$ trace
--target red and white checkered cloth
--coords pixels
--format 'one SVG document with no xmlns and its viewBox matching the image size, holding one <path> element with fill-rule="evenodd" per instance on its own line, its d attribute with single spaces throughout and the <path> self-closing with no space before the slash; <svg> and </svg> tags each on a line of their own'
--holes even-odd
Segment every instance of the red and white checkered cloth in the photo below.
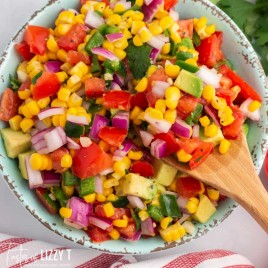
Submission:
<svg viewBox="0 0 268 268">
<path fill-rule="evenodd" d="M 3 234 L 0 233 L 0 268 L 42 267 L 47 268 L 53 267 L 76 268 L 130 268 L 151 267 L 158 268 L 158 267 L 173 268 L 254 268 L 253 264 L 246 258 L 238 254 L 224 250 L 211 250 L 200 252 L 189 253 L 182 255 L 166 255 L 161 258 L 156 258 L 149 260 L 138 262 L 133 256 L 127 255 L 114 255 L 92 250 L 80 249 L 68 249 L 44 242 L 23 238 L 14 237 Z"/>
</svg>

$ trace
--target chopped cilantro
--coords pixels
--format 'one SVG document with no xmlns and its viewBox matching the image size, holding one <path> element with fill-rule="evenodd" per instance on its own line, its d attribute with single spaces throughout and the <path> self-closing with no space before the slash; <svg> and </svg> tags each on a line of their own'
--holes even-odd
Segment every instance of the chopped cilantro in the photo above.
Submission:
<svg viewBox="0 0 268 268">
<path fill-rule="evenodd" d="M 17 92 L 21 84 L 18 80 L 13 77 L 14 76 L 9 75 L 10 81 L 10 85 L 11 89 L 15 92 Z"/>
</svg>

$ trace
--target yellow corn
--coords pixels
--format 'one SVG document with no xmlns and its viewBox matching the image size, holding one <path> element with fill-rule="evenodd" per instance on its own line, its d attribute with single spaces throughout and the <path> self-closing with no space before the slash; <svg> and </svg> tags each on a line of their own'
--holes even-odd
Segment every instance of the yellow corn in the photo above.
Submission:
<svg viewBox="0 0 268 268">
<path fill-rule="evenodd" d="M 131 159 L 130 161 L 129 157 L 125 156 L 126 157 L 122 157 L 124 158 L 120 161 L 123 162 L 125 165 L 126 169 L 129 169 L 131 165 Z"/>
<path fill-rule="evenodd" d="M 81 79 L 79 75 L 75 74 L 74 74 L 68 79 L 67 83 L 67 87 L 71 89 L 72 92 L 76 91 L 78 88 L 76 87 L 80 85 L 81 87 Z M 74 89 L 75 87 L 75 91 Z"/>
<path fill-rule="evenodd" d="M 191 197 L 187 203 L 186 205 L 186 209 L 191 213 L 195 213 L 196 212 L 198 207 L 199 201 L 197 198 L 193 197 Z"/>
<path fill-rule="evenodd" d="M 135 35 L 139 33 L 137 32 L 139 32 L 141 28 L 145 27 L 145 23 L 142 21 L 133 21 L 131 29 L 131 34 Z"/>
<path fill-rule="evenodd" d="M 18 93 L 19 98 L 24 100 L 30 98 L 31 94 L 32 94 L 30 89 L 26 89 L 24 90 L 19 90 Z"/>
<path fill-rule="evenodd" d="M 179 46 L 179 49 L 178 50 L 182 52 L 187 52 L 188 50 L 189 49 L 185 46 Z"/>
<path fill-rule="evenodd" d="M 38 61 L 44 64 L 45 63 L 48 61 L 48 57 L 47 53 L 42 54 L 44 55 L 38 55 L 37 58 Z"/>
<path fill-rule="evenodd" d="M 89 69 L 89 68 L 86 64 L 81 61 L 78 63 L 73 67 L 71 69 L 69 72 L 70 75 L 76 75 L 80 77 L 81 78 L 88 73 Z"/>
<path fill-rule="evenodd" d="M 57 95 L 59 100 L 65 102 L 67 102 L 71 93 L 71 91 L 67 88 L 62 88 L 58 91 Z"/>
<path fill-rule="evenodd" d="M 53 35 L 50 35 L 47 41 L 47 47 L 49 51 L 53 52 L 57 52 L 59 48 L 55 39 L 54 39 Z"/>
<path fill-rule="evenodd" d="M 135 108 L 130 112 L 130 119 L 133 120 L 136 118 L 143 112 L 141 108 L 137 106 L 133 107 Z"/>
<path fill-rule="evenodd" d="M 250 112 L 254 112 L 255 111 L 261 107 L 261 103 L 258 101 L 255 100 L 253 101 L 249 104 L 248 109 Z"/>
<path fill-rule="evenodd" d="M 73 195 L 74 193 L 74 186 L 65 186 L 62 180 L 61 187 L 62 189 L 65 194 L 69 197 Z"/>
<path fill-rule="evenodd" d="M 148 68 L 147 73 L 147 77 L 151 76 L 157 69 L 157 66 L 153 65 L 152 65 Z"/>
<path fill-rule="evenodd" d="M 37 101 L 37 103 L 40 108 L 41 109 L 42 109 L 48 106 L 50 102 L 50 97 L 45 97 L 47 98 L 43 98 Z"/>
<path fill-rule="evenodd" d="M 208 116 L 204 116 L 200 118 L 199 121 L 201 125 L 201 126 L 206 127 L 208 127 L 210 123 L 210 118 L 209 120 Z"/>
<path fill-rule="evenodd" d="M 215 96 L 211 101 L 211 106 L 212 104 L 213 108 L 218 109 L 216 110 L 222 109 L 226 106 L 227 106 L 226 100 L 223 98 Z"/>
<path fill-rule="evenodd" d="M 179 224 L 181 223 L 177 222 L 176 223 L 170 226 L 166 229 L 165 230 L 161 229 L 160 228 L 160 232 L 159 230 L 161 236 L 166 242 L 170 242 L 175 241 L 184 236 L 186 232 L 184 227 Z"/>
<path fill-rule="evenodd" d="M 155 18 L 160 19 L 164 17 L 169 15 L 168 11 L 164 10 L 162 6 L 161 9 L 160 7 L 155 15 Z"/>
<path fill-rule="evenodd" d="M 40 109 L 36 101 L 32 101 L 26 104 L 26 105 L 28 109 L 32 115 L 37 115 L 40 111 Z"/>
<path fill-rule="evenodd" d="M 106 4 L 102 2 L 103 3 L 96 3 L 94 6 L 94 10 L 96 11 L 103 12 L 106 6 Z"/>
<path fill-rule="evenodd" d="M 179 74 L 180 70 L 180 67 L 177 65 L 169 64 L 165 66 L 165 73 L 172 78 L 176 78 Z"/>
<path fill-rule="evenodd" d="M 209 35 L 210 35 L 214 34 L 216 30 L 216 26 L 214 24 L 210 24 L 212 25 L 207 26 L 205 30 L 205 32 Z"/>
<path fill-rule="evenodd" d="M 174 24 L 174 20 L 169 16 L 163 16 L 165 17 L 161 18 L 160 23 L 161 28 L 164 30 L 168 29 L 170 27 Z"/>
<path fill-rule="evenodd" d="M 189 162 L 192 157 L 193 156 L 187 153 L 182 149 L 180 149 L 177 153 L 177 157 L 179 162 Z"/>
<path fill-rule="evenodd" d="M 124 38 L 122 38 L 119 40 L 115 42 L 114 43 L 114 47 L 122 50 L 126 49 L 128 46 L 129 45 L 127 39 L 123 37 Z"/>
<path fill-rule="evenodd" d="M 22 117 L 19 115 L 17 115 L 13 117 L 9 120 L 9 124 L 11 128 L 12 129 L 16 131 L 20 130 L 21 127 L 20 126 L 21 120 L 22 122 Z"/>
<path fill-rule="evenodd" d="M 56 20 L 55 25 L 58 26 L 58 25 L 63 23 L 64 24 L 72 24 L 73 21 L 75 17 L 75 15 L 72 11 L 66 10 L 65 11 L 61 11 Z"/>
<path fill-rule="evenodd" d="M 149 215 L 147 211 L 141 210 L 138 214 L 138 215 L 142 222 L 143 221 L 145 221 L 148 217 L 149 219 Z"/>
<path fill-rule="evenodd" d="M 235 119 L 233 115 L 231 114 L 225 114 L 221 116 L 220 119 L 220 124 L 224 126 L 227 126 L 233 123 Z"/>
<path fill-rule="evenodd" d="M 145 0 L 136 0 L 135 3 L 137 5 L 141 7 L 143 5 L 144 1 Z"/>
<path fill-rule="evenodd" d="M 117 201 L 118 199 L 118 197 L 117 196 L 113 194 L 109 194 L 107 197 L 106 201 L 111 202 Z"/>
<path fill-rule="evenodd" d="M 218 113 L 219 118 L 223 117 L 227 115 L 232 115 L 233 113 L 231 108 L 229 107 L 231 106 L 227 106 L 222 109 L 220 109 L 219 108 Z"/>
<path fill-rule="evenodd" d="M 115 172 L 123 175 L 124 177 L 125 173 L 126 168 L 127 170 L 125 163 L 122 162 L 122 161 L 118 161 L 114 163 L 113 168 Z"/>
<path fill-rule="evenodd" d="M 217 135 L 219 129 L 218 126 L 217 126 L 213 123 L 209 125 L 210 126 L 205 127 L 204 131 L 204 135 L 207 137 L 213 137 Z"/>
<path fill-rule="evenodd" d="M 84 23 L 85 17 L 85 15 L 83 14 L 78 14 L 80 15 L 76 15 L 74 19 L 73 24 L 86 24 Z"/>
<path fill-rule="evenodd" d="M 185 63 L 195 66 L 197 66 L 197 61 L 192 58 L 188 58 L 190 59 L 186 59 L 185 62 Z"/>
<path fill-rule="evenodd" d="M 86 13 L 91 9 L 92 5 L 92 3 L 88 1 L 89 2 L 87 2 L 83 5 L 82 6 L 80 10 L 80 13 L 84 14 L 88 14 Z"/>
<path fill-rule="evenodd" d="M 54 60 L 52 61 L 57 60 L 58 60 L 56 52 L 47 51 L 49 52 L 47 52 L 48 60 Z"/>
<path fill-rule="evenodd" d="M 67 219 L 71 217 L 72 215 L 72 209 L 65 207 L 61 207 L 59 211 L 60 215 L 64 218 L 68 218 Z"/>
<path fill-rule="evenodd" d="M 148 111 L 149 116 L 153 118 L 158 120 L 162 120 L 163 118 L 163 112 L 162 114 L 159 110 L 152 108 L 148 109 L 146 109 L 146 114 Z"/>
<path fill-rule="evenodd" d="M 175 109 L 177 107 L 178 103 L 178 101 L 176 100 L 170 99 L 166 99 L 166 106 L 170 109 Z"/>
<path fill-rule="evenodd" d="M 68 100 L 67 104 L 69 108 L 72 107 L 78 107 L 82 105 L 83 100 L 80 96 L 75 93 L 72 93 Z"/>
<path fill-rule="evenodd" d="M 106 21 L 107 24 L 110 25 L 118 25 L 121 23 L 121 19 L 122 20 L 120 15 L 116 14 L 112 14 Z"/>
<path fill-rule="evenodd" d="M 117 240 L 120 238 L 120 234 L 118 230 L 114 229 L 111 229 L 113 230 L 108 233 L 108 235 L 112 238 L 110 239 Z"/>
<path fill-rule="evenodd" d="M 166 100 L 161 99 L 157 100 L 157 101 L 155 105 L 155 109 L 159 110 L 160 112 L 164 114 L 166 110 L 166 106 L 165 101 Z"/>
<path fill-rule="evenodd" d="M 164 114 L 164 119 L 173 124 L 175 121 L 177 116 L 177 112 L 176 109 L 168 109 Z"/>
<path fill-rule="evenodd" d="M 103 43 L 102 47 L 103 45 L 103 49 L 104 48 L 110 51 L 113 51 L 114 49 L 114 44 L 110 42 L 107 40 L 106 39 Z"/>
<path fill-rule="evenodd" d="M 67 106 L 66 102 L 62 101 L 57 98 L 55 99 L 51 102 L 51 107 L 62 107 L 66 108 Z"/>
<path fill-rule="evenodd" d="M 207 188 L 207 192 L 208 196 L 211 200 L 216 201 L 219 199 L 220 193 L 218 190 L 211 188 Z"/>
<path fill-rule="evenodd" d="M 64 35 L 70 30 L 72 25 L 70 24 L 64 24 L 62 23 L 57 26 L 57 31 L 59 34 L 60 35 Z"/>
<path fill-rule="evenodd" d="M 229 141 L 225 139 L 223 139 L 220 143 L 219 148 L 219 152 L 222 154 L 224 154 L 228 151 L 231 144 L 230 141 Z"/>
<path fill-rule="evenodd" d="M 104 195 L 106 199 L 107 197 L 108 196 L 113 193 L 113 188 L 104 188 L 103 191 L 103 197 Z"/>
<path fill-rule="evenodd" d="M 107 203 L 103 205 L 104 212 L 106 216 L 106 217 L 110 217 L 114 215 L 115 211 L 114 207 L 111 202 Z"/>
<path fill-rule="evenodd" d="M 60 49 L 56 51 L 58 59 L 62 61 L 62 62 L 66 62 L 67 56 L 67 52 L 65 50 L 61 49 Z"/>
<path fill-rule="evenodd" d="M 210 103 L 211 101 L 215 96 L 215 89 L 214 87 L 210 85 L 206 85 L 203 89 L 203 91 L 202 95 L 207 102 Z"/>
<path fill-rule="evenodd" d="M 126 57 L 126 53 L 123 49 L 115 48 L 114 51 L 113 51 L 116 56 L 121 60 L 122 60 Z"/>
<path fill-rule="evenodd" d="M 161 50 L 161 54 L 167 55 L 170 51 L 171 47 L 171 44 L 169 43 L 165 43 Z"/>
<path fill-rule="evenodd" d="M 171 191 L 176 192 L 177 191 L 176 184 L 176 179 L 174 179 L 169 187 Z"/>
<path fill-rule="evenodd" d="M 104 19 L 105 17 L 106 19 L 110 17 L 113 13 L 113 10 L 109 8 L 111 7 L 107 6 L 106 6 L 103 12 Z"/>
<path fill-rule="evenodd" d="M 57 72 L 56 74 L 58 78 L 61 83 L 65 82 L 68 78 L 69 77 L 67 73 L 63 71 L 61 72 Z"/>
<path fill-rule="evenodd" d="M 66 168 L 70 168 L 72 165 L 72 158 L 69 154 L 65 154 L 61 159 L 61 167 Z"/>
<path fill-rule="evenodd" d="M 148 29 L 144 27 L 145 28 L 143 28 L 139 31 L 139 35 L 141 39 L 141 40 L 143 43 L 147 42 L 151 40 L 153 36 L 149 31 Z"/>
<path fill-rule="evenodd" d="M 195 26 L 197 30 L 198 29 L 199 30 L 206 26 L 207 22 L 207 19 L 205 17 L 201 17 L 197 22 Z"/>
<path fill-rule="evenodd" d="M 162 33 L 163 31 L 162 27 L 161 27 L 159 22 L 158 20 L 154 20 L 153 22 L 148 25 L 149 30 L 152 34 L 156 36 Z"/>
<path fill-rule="evenodd" d="M 87 195 L 82 198 L 85 200 L 85 202 L 90 203 L 94 203 L 96 198 L 96 193 L 92 193 L 92 194 Z"/>
<path fill-rule="evenodd" d="M 165 230 L 166 228 L 167 230 L 167 228 L 172 221 L 173 219 L 170 217 L 164 217 L 160 222 L 160 224 L 161 228 Z"/>
<path fill-rule="evenodd" d="M 116 5 L 115 3 L 114 10 L 112 10 L 116 13 L 122 12 L 126 10 L 125 6 L 123 4 L 117 3 Z"/>
<path fill-rule="evenodd" d="M 127 227 L 128 223 L 128 220 L 124 219 L 116 219 L 118 220 L 113 220 L 112 224 L 117 227 Z"/>
<path fill-rule="evenodd" d="M 51 127 L 52 123 L 52 122 L 50 118 L 46 118 L 42 120 L 47 127 Z"/>
<path fill-rule="evenodd" d="M 113 186 L 118 186 L 119 184 L 118 180 L 114 178 L 110 179 L 105 180 L 104 184 L 103 182 L 103 187 L 107 189 L 110 188 L 115 187 Z"/>
<path fill-rule="evenodd" d="M 175 34 L 175 32 L 171 34 L 170 37 L 175 43 L 177 43 L 181 42 L 181 38 L 179 34 L 176 32 Z"/>
<path fill-rule="evenodd" d="M 47 155 L 42 155 L 38 153 L 35 153 L 31 155 L 30 160 L 30 164 L 32 168 L 32 169 L 37 170 L 51 170 L 53 164 L 51 158 Z"/>
<path fill-rule="evenodd" d="M 135 12 L 136 11 L 130 10 L 126 11 L 122 16 L 123 20 L 124 19 L 132 18 L 134 16 Z"/>
<path fill-rule="evenodd" d="M 26 132 L 30 130 L 34 125 L 34 121 L 31 119 L 27 118 L 23 118 L 21 122 L 20 123 L 20 128 L 24 131 L 22 132 Z"/>
<path fill-rule="evenodd" d="M 96 200 L 99 202 L 105 202 L 106 200 L 106 196 L 101 194 L 98 194 L 97 192 L 96 196 Z"/>
<path fill-rule="evenodd" d="M 166 99 L 170 99 L 174 101 L 178 101 L 181 95 L 180 91 L 177 87 L 173 86 L 169 87 L 168 87 L 165 92 L 165 97 Z"/>
<path fill-rule="evenodd" d="M 145 77 L 143 77 L 136 86 L 135 89 L 137 92 L 141 92 L 145 91 L 148 85 L 148 79 Z"/>
<path fill-rule="evenodd" d="M 141 151 L 137 151 L 135 152 L 131 150 L 128 152 L 128 155 L 129 159 L 134 160 L 140 160 L 143 156 L 143 152 Z"/>
</svg>

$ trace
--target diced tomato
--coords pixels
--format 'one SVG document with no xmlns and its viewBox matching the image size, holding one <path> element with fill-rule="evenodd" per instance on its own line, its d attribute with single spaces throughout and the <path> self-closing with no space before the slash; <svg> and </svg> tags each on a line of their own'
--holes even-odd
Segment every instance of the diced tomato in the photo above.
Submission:
<svg viewBox="0 0 268 268">
<path fill-rule="evenodd" d="M 167 10 L 168 10 L 175 6 L 178 2 L 178 0 L 164 0 L 164 9 Z"/>
<path fill-rule="evenodd" d="M 181 196 L 187 198 L 194 197 L 198 195 L 202 190 L 202 186 L 201 182 L 194 178 L 189 176 L 185 176 L 187 177 L 180 177 L 176 179 L 176 190 L 180 197 Z"/>
<path fill-rule="evenodd" d="M 31 83 L 31 82 L 30 78 L 27 78 L 26 81 L 21 84 L 18 90 L 18 91 L 22 91 L 26 89 L 30 89 Z"/>
<path fill-rule="evenodd" d="M 80 0 L 81 5 L 83 5 L 89 0 Z"/>
<path fill-rule="evenodd" d="M 223 89 L 230 89 L 232 86 L 233 85 L 232 80 L 227 77 L 228 76 L 222 75 L 220 82 L 220 87 Z"/>
<path fill-rule="evenodd" d="M 113 216 L 109 217 L 109 218 L 113 220 L 118 219 L 122 219 L 124 215 L 130 217 L 130 213 L 129 209 L 123 208 L 114 208 L 115 213 L 114 214 Z M 95 209 L 94 210 L 95 213 L 98 217 L 107 218 L 105 213 L 104 210 L 103 205 L 99 204 L 101 205 L 96 205 Z"/>
<path fill-rule="evenodd" d="M 100 97 L 104 94 L 106 86 L 105 83 L 104 79 L 95 77 L 91 77 L 84 80 L 85 86 L 85 90 L 87 98 L 95 98 Z"/>
<path fill-rule="evenodd" d="M 238 138 L 242 130 L 242 126 L 245 120 L 243 112 L 238 109 L 239 108 L 233 107 L 232 107 L 234 119 L 234 122 L 231 124 L 227 126 L 223 126 L 222 129 L 224 137 L 228 139 L 234 139 Z"/>
<path fill-rule="evenodd" d="M 146 99 L 150 107 L 155 107 L 155 105 L 157 101 L 157 100 L 161 99 L 160 98 L 156 96 L 151 92 L 153 91 L 150 91 L 146 93 Z"/>
<path fill-rule="evenodd" d="M 24 39 L 30 48 L 30 52 L 38 55 L 42 55 L 45 53 L 47 46 L 46 47 L 47 40 L 49 36 L 49 29 L 44 27 L 29 25 L 26 30 L 24 35 Z"/>
<path fill-rule="evenodd" d="M 180 146 L 186 153 L 191 154 L 203 143 L 199 138 L 193 138 L 189 139 L 185 139 L 184 141 L 179 141 L 179 144 Z"/>
<path fill-rule="evenodd" d="M 100 172 L 112 167 L 113 166 L 113 162 L 110 156 L 101 149 L 97 144 L 93 143 L 88 147 L 85 147 L 78 150 L 76 152 L 73 158 L 73 162 L 72 169 L 73 173 L 80 178 L 83 179 L 94 176 L 100 173 Z"/>
<path fill-rule="evenodd" d="M 85 231 L 92 241 L 96 243 L 100 243 L 105 241 L 110 240 L 110 237 L 106 231 L 99 228 L 95 226 L 90 225 L 90 227 L 89 225 L 86 231 Z"/>
<path fill-rule="evenodd" d="M 206 38 L 202 40 L 200 45 L 196 49 L 199 53 L 199 58 L 198 62 L 205 65 L 209 67 L 212 67 L 217 63 L 224 58 L 224 55 L 222 51 L 221 52 L 222 37 L 223 39 L 222 32 L 216 32 L 216 33 L 207 38 Z"/>
<path fill-rule="evenodd" d="M 210 142 L 202 142 L 197 149 L 193 152 L 192 157 L 189 162 L 189 165 L 191 169 L 193 169 L 197 167 L 204 162 L 213 150 L 214 146 L 214 144 Z"/>
<path fill-rule="evenodd" d="M 36 85 L 34 86 L 33 93 L 33 99 L 37 100 L 51 96 L 55 95 L 58 91 L 60 88 L 61 84 L 56 74 L 55 73 L 43 72 L 41 76 L 37 79 Z"/>
<path fill-rule="evenodd" d="M 237 96 L 237 93 L 234 91 L 230 89 L 226 89 L 220 88 L 216 90 L 216 96 L 223 98 L 224 98 L 229 106 L 232 104 Z"/>
<path fill-rule="evenodd" d="M 126 137 L 128 132 L 126 129 L 119 128 L 115 127 L 110 127 L 106 126 L 102 128 L 101 129 L 98 135 L 99 135 L 99 139 L 100 138 L 110 145 L 113 146 L 117 147 L 120 146 Z"/>
<path fill-rule="evenodd" d="M 140 176 L 149 177 L 153 177 L 154 175 L 154 169 L 152 165 L 149 162 L 145 161 L 135 161 L 132 165 L 130 169 L 130 170 L 132 173 L 136 173 L 140 175 Z"/>
<path fill-rule="evenodd" d="M 135 223 L 129 223 L 127 227 L 119 227 L 115 228 L 119 231 L 119 233 L 127 238 L 132 239 L 134 236 L 136 232 L 136 227 Z"/>
<path fill-rule="evenodd" d="M 4 92 L 2 94 L 0 101 L 0 120 L 7 121 L 13 117 L 18 114 L 18 109 L 21 103 L 21 101 L 16 93 L 9 88 L 6 88 Z"/>
<path fill-rule="evenodd" d="M 179 100 L 177 108 L 178 114 L 181 119 L 185 119 L 188 116 L 195 110 L 198 103 L 199 103 L 200 99 L 192 96 L 188 94 L 184 94 Z"/>
<path fill-rule="evenodd" d="M 37 188 L 36 190 L 35 188 L 35 192 L 37 196 L 37 197 L 39 200 L 47 210 L 50 214 L 56 215 L 58 213 L 58 209 L 57 208 L 52 206 L 43 196 L 46 192 L 48 190 L 44 188 Z"/>
<path fill-rule="evenodd" d="M 61 160 L 63 156 L 69 153 L 69 152 L 65 147 L 61 147 L 50 154 L 50 158 L 52 159 L 53 164 L 53 168 L 56 172 L 61 173 L 65 171 L 66 169 L 61 166 Z"/>
<path fill-rule="evenodd" d="M 22 43 L 15 44 L 15 47 L 18 52 L 25 61 L 29 61 L 30 60 L 34 57 L 34 53 L 31 53 L 30 50 L 30 46 L 24 41 L 20 42 Z"/>
<path fill-rule="evenodd" d="M 148 106 L 148 102 L 146 98 L 146 96 L 144 92 L 140 92 L 136 94 L 131 96 L 131 109 L 134 109 L 135 106 L 137 106 L 143 110 L 145 110 Z"/>
<path fill-rule="evenodd" d="M 227 76 L 232 82 L 234 86 L 236 85 L 240 87 L 241 89 L 240 93 L 243 97 L 244 99 L 251 98 L 251 99 L 256 100 L 260 102 L 262 101 L 262 99 L 258 93 L 243 79 L 235 72 L 226 65 L 222 65 L 220 68 L 220 73 L 221 73 Z"/>
<path fill-rule="evenodd" d="M 63 49 L 67 51 L 72 50 L 77 50 L 77 48 L 80 44 L 84 42 L 84 39 L 87 33 L 86 31 L 86 27 L 82 24 L 78 23 L 79 24 L 74 24 L 68 32 L 64 35 L 59 38 L 57 42 L 58 46 Z"/>
<path fill-rule="evenodd" d="M 103 104 L 105 108 L 112 109 L 118 109 L 128 111 L 130 110 L 130 105 L 131 95 L 129 92 L 125 91 L 113 90 L 114 91 L 110 91 L 104 94 L 103 100 Z"/>
<path fill-rule="evenodd" d="M 180 147 L 176 141 L 174 134 L 171 131 L 167 133 L 159 133 L 154 135 L 154 139 L 160 139 L 165 141 L 167 146 L 166 151 L 165 157 L 166 156 L 167 156 L 178 151 L 180 148 Z"/>
<path fill-rule="evenodd" d="M 194 24 L 193 19 L 189 19 L 185 20 L 180 20 L 176 22 L 179 24 L 179 29 L 178 31 L 182 39 L 183 38 L 188 37 L 192 39 L 193 35 Z"/>
<path fill-rule="evenodd" d="M 91 63 L 91 61 L 90 56 L 85 53 L 81 52 L 78 52 L 73 50 L 69 50 L 67 54 L 67 58 L 66 61 L 73 65 L 78 64 L 76 63 L 82 62 L 88 65 L 92 64 Z"/>
<path fill-rule="evenodd" d="M 154 81 L 160 81 L 167 82 L 167 80 L 169 77 L 165 72 L 164 68 L 160 67 L 162 68 L 158 68 L 153 74 L 149 76 L 148 81 L 147 93 L 148 91 L 149 93 L 152 89 L 152 86 Z"/>
</svg>

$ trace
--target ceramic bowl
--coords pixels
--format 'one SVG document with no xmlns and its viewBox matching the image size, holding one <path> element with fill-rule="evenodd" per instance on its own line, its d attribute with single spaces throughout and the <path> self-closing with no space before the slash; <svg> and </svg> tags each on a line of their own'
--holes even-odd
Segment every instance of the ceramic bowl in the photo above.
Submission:
<svg viewBox="0 0 268 268">
<path fill-rule="evenodd" d="M 1 138 L 0 141 L 0 169 L 3 178 L 8 184 L 10 189 L 16 196 L 26 209 L 46 227 L 55 233 L 78 244 L 82 245 L 86 248 L 92 248 L 112 253 L 135 254 L 145 254 L 160 251 L 187 243 L 201 236 L 222 222 L 236 207 L 236 203 L 232 199 L 227 199 L 219 204 L 217 211 L 209 221 L 205 224 L 197 224 L 195 232 L 191 235 L 186 236 L 180 241 L 167 244 L 161 238 L 157 238 L 142 239 L 135 243 L 127 242 L 122 240 L 116 241 L 110 241 L 99 244 L 91 243 L 87 235 L 83 231 L 72 229 L 65 225 L 60 217 L 48 214 L 36 197 L 33 191 L 29 190 L 27 181 L 21 178 L 17 161 L 9 159 L 7 156 Z M 208 18 L 209 23 L 215 23 L 218 29 L 224 32 L 224 36 L 223 49 L 226 56 L 231 60 L 241 76 L 255 88 L 264 99 L 263 104 L 267 103 L 268 99 L 267 93 L 268 89 L 265 76 L 256 54 L 246 38 L 231 19 L 215 6 L 207 0 L 181 0 L 177 7 L 181 18 L 190 18 L 204 16 Z M 56 17 L 61 9 L 75 8 L 79 6 L 79 1 L 61 0 L 50 0 L 46 6 L 41 10 L 35 13 L 10 42 L 0 62 L 0 91 L 2 92 L 8 84 L 9 78 L 9 74 L 15 74 L 16 67 L 20 60 L 13 46 L 16 43 L 22 39 L 23 31 L 27 24 L 50 26 L 52 27 Z M 248 142 L 252 157 L 257 171 L 259 172 L 263 161 L 266 149 L 267 141 L 266 135 L 267 131 L 267 117 L 265 104 L 261 109 L 261 120 L 256 124 L 250 125 L 250 129 L 248 137 Z M 5 126 L 3 122 L 0 122 L 1 129 Z"/>
</svg>

